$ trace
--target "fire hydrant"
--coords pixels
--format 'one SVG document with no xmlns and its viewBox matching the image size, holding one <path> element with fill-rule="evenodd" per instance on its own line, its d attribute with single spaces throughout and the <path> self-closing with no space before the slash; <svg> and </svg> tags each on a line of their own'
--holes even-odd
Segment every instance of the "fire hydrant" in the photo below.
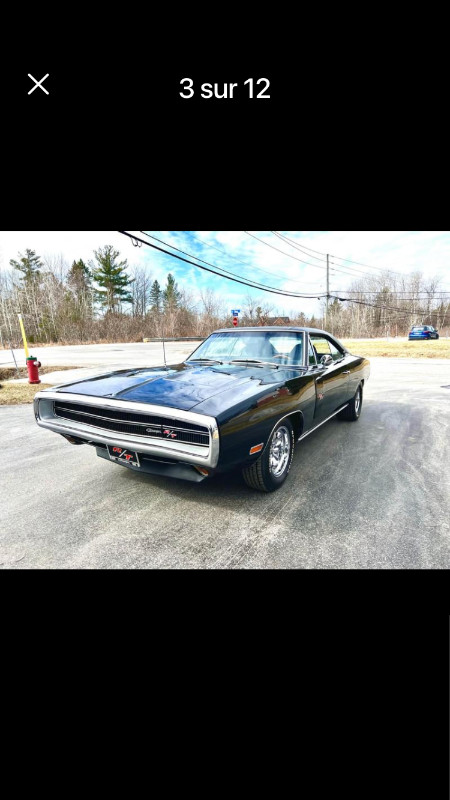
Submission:
<svg viewBox="0 0 450 800">
<path fill-rule="evenodd" d="M 41 382 L 39 376 L 38 368 L 42 366 L 41 362 L 40 362 L 34 357 L 31 356 L 26 359 L 27 368 L 28 372 L 29 384 L 38 384 Z"/>
</svg>

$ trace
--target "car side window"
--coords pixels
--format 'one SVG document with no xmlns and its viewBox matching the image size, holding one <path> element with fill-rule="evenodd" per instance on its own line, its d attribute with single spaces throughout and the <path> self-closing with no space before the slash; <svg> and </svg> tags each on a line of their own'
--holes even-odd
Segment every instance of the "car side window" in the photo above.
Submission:
<svg viewBox="0 0 450 800">
<path fill-rule="evenodd" d="M 331 355 L 334 361 L 340 360 L 344 357 L 344 353 L 340 350 L 330 341 L 324 337 L 314 336 L 310 338 L 314 348 L 317 353 L 319 363 L 322 355 Z"/>
<path fill-rule="evenodd" d="M 324 355 L 329 355 L 331 354 L 329 342 L 323 337 L 319 337 L 313 336 L 315 337 L 311 337 L 311 341 L 314 348 L 318 356 L 318 361 Z"/>
<path fill-rule="evenodd" d="M 334 361 L 337 361 L 342 359 L 344 354 L 330 342 L 329 344 L 332 357 Z"/>
<path fill-rule="evenodd" d="M 309 346 L 308 357 L 309 365 L 314 366 L 316 366 L 316 358 L 314 350 L 311 341 L 309 341 Z"/>
</svg>

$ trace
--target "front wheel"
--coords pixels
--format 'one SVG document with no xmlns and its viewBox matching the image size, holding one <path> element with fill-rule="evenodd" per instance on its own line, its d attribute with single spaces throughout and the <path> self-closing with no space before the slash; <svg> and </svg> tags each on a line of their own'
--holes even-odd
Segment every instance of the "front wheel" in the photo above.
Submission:
<svg viewBox="0 0 450 800">
<path fill-rule="evenodd" d="M 350 402 L 348 406 L 339 414 L 339 418 L 344 420 L 351 421 L 355 421 L 359 419 L 361 412 L 363 395 L 362 391 L 362 387 L 360 383 L 353 399 Z"/>
<path fill-rule="evenodd" d="M 245 467 L 242 471 L 244 479 L 249 487 L 264 492 L 271 492 L 276 490 L 284 483 L 290 470 L 294 451 L 294 432 L 290 420 L 284 420 L 275 427 L 269 442 L 260 457 L 250 467 Z"/>
</svg>

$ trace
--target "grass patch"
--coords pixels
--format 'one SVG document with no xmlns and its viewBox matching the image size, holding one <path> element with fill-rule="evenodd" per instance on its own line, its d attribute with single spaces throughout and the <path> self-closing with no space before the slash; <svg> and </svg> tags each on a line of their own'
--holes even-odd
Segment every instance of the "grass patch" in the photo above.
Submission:
<svg viewBox="0 0 450 800">
<path fill-rule="evenodd" d="M 50 387 L 51 386 L 43 383 L 37 385 L 14 383 L 4 383 L 0 385 L 0 405 L 12 405 L 30 403 L 32 402 L 37 392 Z"/>
<path fill-rule="evenodd" d="M 343 343 L 352 354 L 368 357 L 374 356 L 387 357 L 426 358 L 446 358 L 450 359 L 450 340 L 444 340 L 402 341 L 343 339 Z"/>
</svg>

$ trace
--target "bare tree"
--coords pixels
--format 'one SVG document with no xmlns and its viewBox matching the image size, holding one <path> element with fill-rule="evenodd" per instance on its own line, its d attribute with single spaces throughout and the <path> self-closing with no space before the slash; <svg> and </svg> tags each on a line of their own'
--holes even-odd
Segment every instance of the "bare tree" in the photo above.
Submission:
<svg viewBox="0 0 450 800">
<path fill-rule="evenodd" d="M 150 295 L 152 280 L 151 274 L 145 267 L 134 266 L 128 271 L 133 282 L 130 287 L 130 292 L 133 299 L 132 310 L 133 317 L 143 317 L 147 312 L 150 302 Z"/>
</svg>

